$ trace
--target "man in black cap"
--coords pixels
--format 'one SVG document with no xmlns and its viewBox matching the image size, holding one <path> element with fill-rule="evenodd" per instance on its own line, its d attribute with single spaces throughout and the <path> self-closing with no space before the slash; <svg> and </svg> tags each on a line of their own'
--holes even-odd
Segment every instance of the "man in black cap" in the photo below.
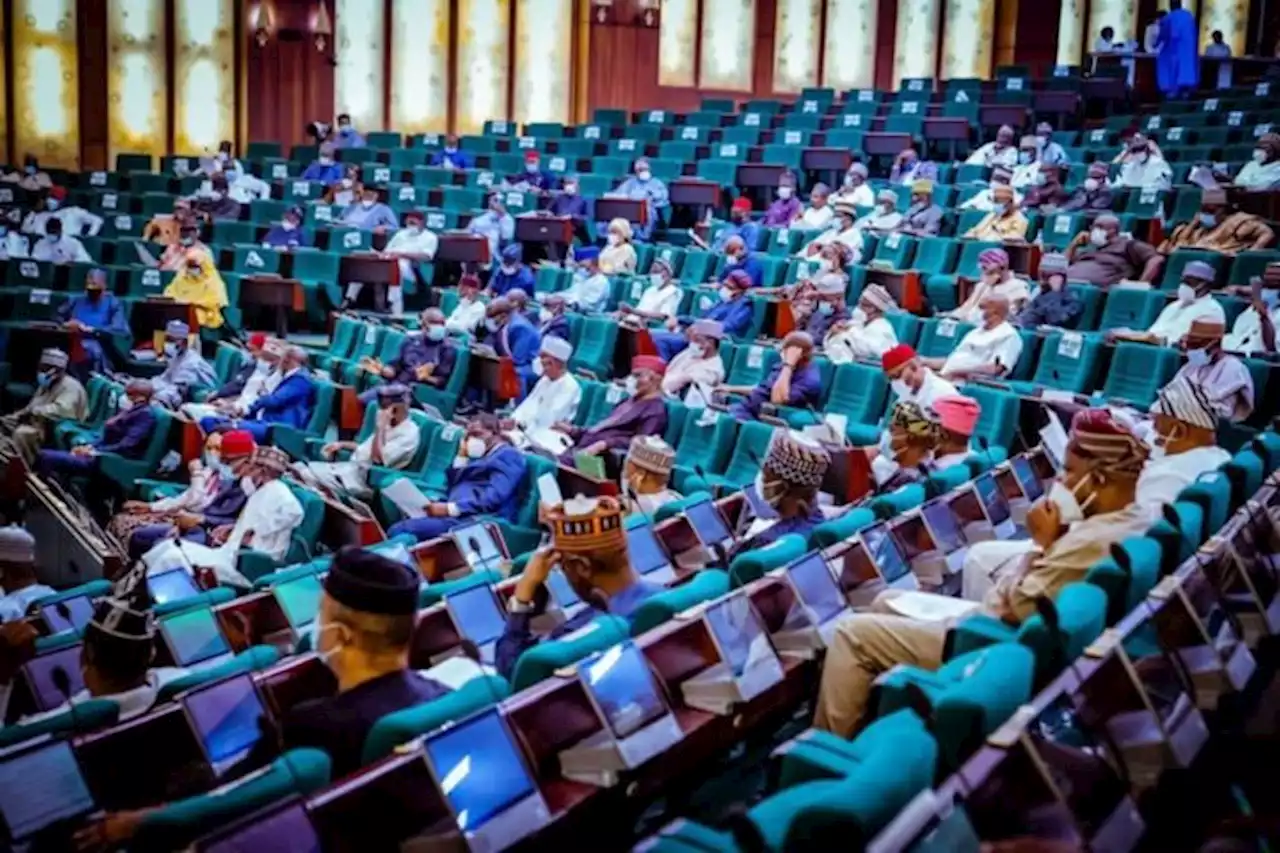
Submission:
<svg viewBox="0 0 1280 853">
<path fill-rule="evenodd" d="M 327 751 L 333 762 L 333 774 L 335 779 L 359 769 L 366 736 L 376 721 L 392 712 L 436 699 L 448 693 L 447 687 L 408 669 L 409 646 L 414 628 L 419 589 L 419 576 L 403 564 L 354 546 L 339 550 L 325 579 L 315 634 L 317 651 L 326 658 L 338 681 L 337 696 L 305 702 L 290 710 L 280 726 L 284 750 L 311 746 Z"/>
</svg>

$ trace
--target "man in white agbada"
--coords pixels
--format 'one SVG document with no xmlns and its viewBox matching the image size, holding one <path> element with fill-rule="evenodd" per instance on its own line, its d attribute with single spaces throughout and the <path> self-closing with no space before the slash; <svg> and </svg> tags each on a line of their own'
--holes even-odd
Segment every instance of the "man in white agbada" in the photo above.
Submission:
<svg viewBox="0 0 1280 853">
<path fill-rule="evenodd" d="M 878 284 L 870 284 L 864 289 L 850 320 L 846 322 L 837 321 L 826 334 L 822 347 L 825 354 L 834 365 L 848 363 L 858 360 L 880 359 L 886 352 L 898 344 L 895 331 L 884 315 L 899 308 L 885 287 Z"/>
<path fill-rule="evenodd" d="M 573 423 L 582 397 L 580 383 L 566 368 L 572 353 L 571 345 L 563 339 L 553 336 L 542 339 L 539 358 L 534 362 L 534 372 L 541 372 L 541 376 L 523 401 L 501 423 L 501 428 L 517 448 L 537 447 L 557 455 L 565 451 L 571 442 L 567 436 L 552 429 L 554 424 L 562 422 Z"/>
<path fill-rule="evenodd" d="M 55 590 L 38 582 L 36 575 L 35 548 L 35 538 L 24 528 L 14 524 L 0 528 L 0 618 L 0 622 L 16 621 L 23 618 L 29 606 L 40 599 L 54 594 Z"/>
<path fill-rule="evenodd" d="M 853 206 L 847 203 L 839 202 L 834 204 L 835 218 L 826 230 L 814 237 L 798 254 L 802 257 L 817 257 L 823 247 L 830 243 L 839 242 L 848 247 L 851 258 L 850 263 L 858 263 L 861 258 L 863 243 L 862 231 L 855 226 L 856 212 Z"/>
<path fill-rule="evenodd" d="M 289 456 L 284 452 L 272 447 L 259 446 L 247 459 L 237 461 L 233 466 L 233 475 L 238 477 L 248 500 L 234 526 L 215 529 L 210 537 L 211 546 L 165 539 L 142 556 L 150 575 L 177 567 L 184 567 L 193 572 L 201 568 L 212 568 L 220 584 L 247 588 L 251 583 L 236 569 L 239 552 L 244 547 L 265 553 L 275 560 L 283 560 L 288 552 L 294 531 L 303 521 L 304 513 L 301 503 L 281 477 L 289 468 Z"/>
<path fill-rule="evenodd" d="M 254 371 L 245 382 L 240 394 L 204 403 L 184 403 L 180 408 L 180 412 L 197 422 L 207 417 L 225 416 L 232 417 L 243 417 L 256 400 L 275 391 L 282 379 L 279 365 L 287 345 L 284 341 L 274 339 L 267 341 L 255 362 Z"/>
<path fill-rule="evenodd" d="M 338 494 L 345 493 L 364 499 L 372 494 L 368 481 L 369 470 L 374 465 L 400 470 L 408 465 L 418 450 L 421 438 L 419 426 L 409 415 L 410 390 L 401 384 L 389 384 L 377 387 L 378 410 L 373 433 L 362 442 L 331 442 L 323 448 L 322 455 L 331 460 L 340 452 L 351 452 L 350 458 L 343 461 L 313 462 L 297 462 L 293 470 L 304 483 Z"/>
<path fill-rule="evenodd" d="M 976 376 L 988 376 L 998 378 L 1011 372 L 1017 364 L 1023 348 L 1022 339 L 1017 329 L 1008 322 L 1009 302 L 1003 297 L 991 295 L 981 302 L 982 324 L 965 335 L 952 353 L 945 358 L 925 359 L 926 364 L 939 370 L 942 377 L 951 380 L 962 380 Z"/>
<path fill-rule="evenodd" d="M 1214 298 L 1212 291 L 1216 273 L 1212 266 L 1202 261 L 1193 261 L 1186 264 L 1182 271 L 1180 284 L 1177 291 L 1177 299 L 1167 305 L 1148 329 L 1144 331 L 1124 328 L 1110 330 L 1106 333 L 1109 340 L 1126 340 L 1165 345 L 1175 345 L 1187 335 L 1194 321 L 1208 321 L 1226 327 L 1224 307 Z"/>
<path fill-rule="evenodd" d="M 719 348 L 724 336 L 723 324 L 713 320 L 697 320 L 685 332 L 690 344 L 671 359 L 662 380 L 662 390 L 667 396 L 681 398 L 692 407 L 705 408 L 712 395 L 712 389 L 724 382 L 726 370 Z"/>
<path fill-rule="evenodd" d="M 469 273 L 460 276 L 457 287 L 458 302 L 446 320 L 445 326 L 448 333 L 473 335 L 484 320 L 486 309 L 486 303 L 478 297 L 482 287 L 480 280 L 475 274 Z"/>
<path fill-rule="evenodd" d="M 887 188 L 881 190 L 877 193 L 873 209 L 866 215 L 856 220 L 855 227 L 865 231 L 882 232 L 895 231 L 901 224 L 904 216 L 897 210 L 898 198 L 897 193 Z"/>
<path fill-rule="evenodd" d="M 403 282 L 416 280 L 417 274 L 416 264 L 420 261 L 428 262 L 433 260 L 438 247 L 438 237 L 425 227 L 425 216 L 420 210 L 410 210 L 404 214 L 404 226 L 391 236 L 380 253 L 384 257 L 398 258 L 401 284 L 389 286 L 387 296 L 392 314 L 399 315 L 404 314 Z M 359 282 L 350 282 L 345 293 L 345 299 L 350 302 L 357 301 L 364 285 Z"/>
</svg>

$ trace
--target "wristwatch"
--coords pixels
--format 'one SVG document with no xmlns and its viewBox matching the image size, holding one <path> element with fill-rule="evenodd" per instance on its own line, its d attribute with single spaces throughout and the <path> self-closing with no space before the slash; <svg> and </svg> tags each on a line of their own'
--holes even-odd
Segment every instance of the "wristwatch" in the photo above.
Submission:
<svg viewBox="0 0 1280 853">
<path fill-rule="evenodd" d="M 537 606 L 532 602 L 522 602 L 518 600 L 514 594 L 507 599 L 507 608 L 509 613 L 513 615 L 533 613 Z"/>
</svg>

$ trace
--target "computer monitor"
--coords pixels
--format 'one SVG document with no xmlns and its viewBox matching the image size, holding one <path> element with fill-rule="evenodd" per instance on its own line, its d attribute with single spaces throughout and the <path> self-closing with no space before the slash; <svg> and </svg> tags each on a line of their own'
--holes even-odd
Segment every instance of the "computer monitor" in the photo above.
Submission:
<svg viewBox="0 0 1280 853">
<path fill-rule="evenodd" d="M 686 508 L 685 514 L 691 526 L 703 544 L 710 546 L 721 545 L 732 539 L 732 532 L 712 500 L 708 499 L 690 505 Z"/>
<path fill-rule="evenodd" d="M 756 484 L 752 483 L 745 487 L 743 491 L 745 499 L 752 512 L 754 518 L 765 520 L 773 520 L 779 518 L 778 514 L 774 507 L 764 500 L 757 489 Z"/>
<path fill-rule="evenodd" d="M 861 537 L 883 581 L 891 586 L 911 580 L 910 566 L 885 524 L 880 522 L 862 531 Z"/>
<path fill-rule="evenodd" d="M 198 595 L 201 591 L 196 585 L 184 566 L 147 576 L 147 585 L 151 596 L 156 605 L 160 605 Z"/>
<path fill-rule="evenodd" d="M 546 582 L 552 597 L 562 610 L 566 610 L 581 603 L 581 599 L 574 590 L 561 570 L 557 568 L 549 572 Z"/>
<path fill-rule="evenodd" d="M 1028 500 L 1033 501 L 1040 499 L 1044 493 L 1043 482 L 1035 470 L 1030 460 L 1025 456 L 1019 455 L 1012 460 L 1012 467 L 1017 480 Z"/>
<path fill-rule="evenodd" d="M 643 653 L 632 642 L 627 641 L 614 646 L 587 659 L 578 667 L 583 682 L 616 738 L 622 740 L 634 734 L 667 713 L 667 707 Z"/>
<path fill-rule="evenodd" d="M 446 604 L 461 634 L 481 648 L 499 639 L 505 630 L 506 619 L 492 590 L 486 583 L 445 597 Z"/>
<path fill-rule="evenodd" d="M 485 524 L 477 523 L 456 529 L 450 533 L 467 563 L 472 569 L 477 571 L 496 568 L 503 560 L 503 553 Z"/>
<path fill-rule="evenodd" d="M 811 612 L 813 625 L 818 626 L 834 618 L 847 609 L 847 603 L 821 552 L 811 552 L 787 565 L 786 571 L 801 603 Z"/>
<path fill-rule="evenodd" d="M 965 540 L 949 504 L 942 499 L 936 499 L 925 504 L 922 509 L 922 516 L 938 549 L 947 555 L 965 546 Z"/>
<path fill-rule="evenodd" d="M 208 661 L 231 652 L 210 608 L 204 607 L 183 612 L 163 619 L 160 623 L 160 630 L 176 664 L 186 667 Z"/>
<path fill-rule="evenodd" d="M 296 629 L 302 628 L 314 621 L 317 615 L 323 590 L 323 585 L 318 575 L 309 575 L 284 582 L 274 587 L 275 595 L 286 618 L 291 626 Z"/>
<path fill-rule="evenodd" d="M 989 472 L 976 478 L 975 485 L 983 506 L 992 525 L 997 528 L 1010 519 L 1010 511 L 1008 503 L 1000 489 L 993 474 Z"/>
<path fill-rule="evenodd" d="M 320 840 L 303 803 L 297 801 L 263 816 L 253 818 L 221 833 L 206 844 L 197 844 L 197 849 L 207 853 L 260 853 L 264 851 L 287 851 L 291 853 L 321 853 Z"/>
<path fill-rule="evenodd" d="M 94 607 L 94 600 L 89 595 L 79 595 L 47 605 L 42 605 L 40 612 L 51 635 L 69 631 L 81 631 L 92 618 Z"/>
<path fill-rule="evenodd" d="M 59 821 L 69 820 L 93 812 L 95 805 L 69 741 L 56 741 L 9 756 L 0 762 L 0 814 L 9 838 L 19 842 Z"/>
<path fill-rule="evenodd" d="M 722 661 L 728 666 L 735 678 L 741 681 L 775 673 L 780 676 L 781 670 L 776 652 L 766 631 L 748 596 L 737 594 L 713 603 L 706 609 L 706 619 L 721 654 Z"/>
<path fill-rule="evenodd" d="M 507 809 L 536 793 L 534 783 L 498 709 L 490 709 L 440 731 L 426 740 L 425 752 L 440 790 L 452 810 L 458 828 L 465 833 L 475 832 Z"/>
<path fill-rule="evenodd" d="M 630 527 L 627 531 L 628 552 L 632 568 L 641 575 L 648 575 L 670 567 L 670 560 L 654 532 L 653 528 L 648 522 Z"/>
<path fill-rule="evenodd" d="M 25 665 L 24 671 L 38 710 L 45 711 L 61 706 L 69 697 L 81 691 L 84 686 L 80 663 L 82 645 L 78 644 L 35 657 Z M 60 669 L 66 674 L 68 691 L 66 694 L 58 688 L 55 673 Z"/>
<path fill-rule="evenodd" d="M 260 720 L 267 712 L 254 686 L 251 676 L 244 674 L 219 682 L 190 694 L 184 698 L 183 704 L 207 759 L 217 773 L 244 759 L 261 738 Z"/>
</svg>

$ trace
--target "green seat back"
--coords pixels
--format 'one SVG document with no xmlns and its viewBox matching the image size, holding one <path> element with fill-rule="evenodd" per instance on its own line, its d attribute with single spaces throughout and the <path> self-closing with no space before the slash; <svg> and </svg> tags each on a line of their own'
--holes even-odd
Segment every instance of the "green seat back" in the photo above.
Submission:
<svg viewBox="0 0 1280 853">
<path fill-rule="evenodd" d="M 979 403 L 981 410 L 973 437 L 974 442 L 980 446 L 984 439 L 988 446 L 1010 447 L 1017 430 L 1017 417 L 1020 399 L 1017 394 L 995 388 L 973 384 L 963 386 L 962 392 Z"/>
<path fill-rule="evenodd" d="M 88 732 L 112 726 L 118 721 L 120 707 L 118 703 L 109 699 L 91 699 L 76 704 L 64 712 L 47 716 L 28 722 L 20 722 L 0 728 L 0 748 L 7 748 L 40 737 L 49 736 L 56 738 L 71 734 Z"/>
<path fill-rule="evenodd" d="M 826 403 L 823 412 L 846 415 L 850 424 L 869 424 L 877 422 L 883 413 L 888 387 L 883 371 L 865 364 L 850 363 L 836 366 Z"/>
<path fill-rule="evenodd" d="M 640 605 L 633 614 L 631 620 L 631 635 L 636 638 L 649 630 L 665 623 L 677 614 L 698 604 L 718 598 L 729 591 L 729 576 L 725 571 L 714 569 L 705 569 L 697 573 L 694 579 L 650 598 Z"/>
<path fill-rule="evenodd" d="M 1017 633 L 1018 642 L 1032 650 L 1036 660 L 1036 685 L 1043 685 L 1053 678 L 1067 665 L 1082 654 L 1086 646 L 1100 635 L 1105 626 L 1107 611 L 1107 598 L 1102 590 L 1091 584 L 1079 582 L 1067 585 L 1059 593 L 1056 600 L 1047 606 L 1044 613 L 1033 614 L 1023 622 Z"/>
<path fill-rule="evenodd" d="M 877 517 L 868 507 L 857 507 L 833 519 L 825 521 L 814 528 L 809 537 L 809 545 L 814 548 L 824 549 L 851 539 L 861 530 L 875 523 Z"/>
<path fill-rule="evenodd" d="M 1102 316 L 1097 328 L 1102 332 L 1114 328 L 1146 329 L 1154 322 L 1166 303 L 1163 292 L 1121 288 L 1113 288 L 1107 294 Z"/>
<path fill-rule="evenodd" d="M 731 561 L 729 570 L 730 584 L 734 589 L 753 582 L 772 570 L 782 567 L 804 555 L 809 550 L 805 537 L 797 534 L 787 534 L 767 545 L 737 554 Z"/>
<path fill-rule="evenodd" d="M 391 754 L 396 747 L 435 730 L 448 723 L 458 721 L 477 711 L 503 700 L 510 694 L 510 688 L 505 679 L 495 675 L 481 675 L 469 681 L 461 687 L 437 699 L 397 711 L 382 717 L 371 727 L 364 743 L 363 764 L 369 764 Z"/>
<path fill-rule="evenodd" d="M 578 662 L 593 652 L 600 651 L 619 642 L 629 636 L 629 626 L 626 620 L 607 614 L 600 614 L 585 628 L 558 639 L 544 641 L 522 653 L 517 660 L 511 679 L 512 691 L 517 692 L 551 677 L 558 670 Z"/>
<path fill-rule="evenodd" d="M 1154 400 L 1160 388 L 1167 384 L 1177 370 L 1179 354 L 1175 349 L 1134 342 L 1121 342 L 1116 347 L 1102 393 L 1106 398 L 1126 400 L 1144 409 Z"/>
<path fill-rule="evenodd" d="M 587 317 L 583 323 L 581 335 L 569 364 L 570 370 L 589 370 L 598 377 L 607 378 L 612 374 L 614 350 L 617 341 L 618 327 L 616 322 L 606 317 Z"/>
<path fill-rule="evenodd" d="M 1040 385 L 1074 393 L 1084 393 L 1093 387 L 1101 344 L 1096 338 L 1073 333 L 1052 332 L 1045 337 L 1033 381 Z"/>
</svg>

